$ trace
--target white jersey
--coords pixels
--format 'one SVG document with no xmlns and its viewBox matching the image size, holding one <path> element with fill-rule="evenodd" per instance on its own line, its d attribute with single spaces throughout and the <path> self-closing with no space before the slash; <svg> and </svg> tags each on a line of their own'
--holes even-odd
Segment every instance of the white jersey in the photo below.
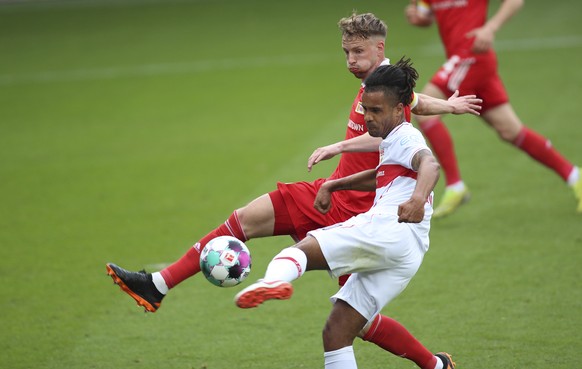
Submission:
<svg viewBox="0 0 582 369">
<path fill-rule="evenodd" d="M 342 223 L 309 232 L 308 235 L 316 238 L 330 269 L 330 274 L 335 277 L 352 273 L 345 285 L 332 297 L 332 301 L 339 299 L 345 301 L 363 316 L 370 320 L 387 304 L 402 292 L 417 271 L 429 246 L 430 219 L 432 214 L 432 192 L 425 205 L 425 218 L 419 223 L 398 223 L 398 206 L 409 200 L 416 186 L 417 173 L 412 168 L 412 157 L 421 150 L 429 150 L 421 133 L 409 123 L 403 123 L 395 128 L 382 142 L 380 148 L 380 162 L 377 168 L 377 187 L 374 205 L 366 212 L 353 217 Z"/>
<path fill-rule="evenodd" d="M 384 212 L 384 209 L 396 207 L 409 199 L 415 189 L 417 173 L 412 168 L 412 160 L 415 154 L 422 150 L 430 150 L 427 145 L 421 133 L 409 123 L 405 122 L 398 126 L 384 139 L 380 145 L 380 161 L 376 171 L 376 180 L 377 186 L 375 200 L 370 212 L 373 213 Z M 425 206 L 425 210 L 431 213 L 433 193 L 431 193 Z"/>
</svg>

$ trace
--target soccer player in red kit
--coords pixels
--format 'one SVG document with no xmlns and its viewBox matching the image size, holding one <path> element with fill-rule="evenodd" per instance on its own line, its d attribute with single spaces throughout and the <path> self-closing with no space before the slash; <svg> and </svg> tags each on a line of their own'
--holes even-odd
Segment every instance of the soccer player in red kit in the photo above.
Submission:
<svg viewBox="0 0 582 369">
<path fill-rule="evenodd" d="M 107 264 L 108 273 L 120 287 L 148 311 L 155 312 L 168 291 L 186 279 L 200 272 L 200 252 L 209 241 L 218 236 L 227 235 L 246 241 L 255 238 L 279 235 L 290 235 L 296 240 L 304 239 L 307 232 L 344 221 L 355 215 L 367 211 L 371 206 L 375 196 L 374 192 L 344 191 L 334 192 L 332 197 L 333 209 L 324 214 L 314 209 L 314 201 L 319 188 L 328 179 L 319 179 L 312 182 L 278 183 L 275 191 L 262 195 L 245 206 L 234 211 L 225 222 L 202 238 L 177 261 L 163 270 L 154 273 L 132 272 L 111 263 Z M 345 140 L 339 143 L 316 149 L 307 162 L 309 167 L 336 154 L 342 153 L 338 166 L 329 179 L 344 177 L 365 170 L 376 168 L 379 162 L 378 148 L 382 138 L 370 136 L 367 132 L 361 103 L 362 85 L 353 103 L 348 122 Z M 346 56 L 349 71 L 362 81 L 381 65 L 389 63 L 384 54 L 387 26 L 372 14 L 368 13 L 344 18 L 338 23 L 342 33 L 342 46 Z M 401 325 L 389 317 L 379 315 L 363 338 L 395 354 L 413 361 L 423 369 L 454 368 L 448 354 L 433 355 Z M 481 101 L 473 96 L 458 97 L 456 93 L 446 101 L 419 94 L 414 94 L 411 106 L 407 108 L 407 120 L 411 109 L 415 114 L 478 113 Z"/>
<path fill-rule="evenodd" d="M 413 0 L 404 10 L 409 23 L 419 27 L 427 27 L 436 22 L 447 57 L 447 61 L 436 73 L 424 88 L 422 93 L 439 98 L 445 98 L 458 90 L 462 94 L 474 94 L 483 99 L 481 118 L 496 131 L 501 139 L 512 144 L 526 153 L 535 160 L 556 172 L 567 183 L 571 186 L 578 201 L 577 211 L 582 213 L 582 181 L 579 168 L 573 165 L 553 147 L 548 139 L 524 125 L 514 111 L 498 72 L 496 54 L 492 47 L 495 34 L 523 5 L 523 0 L 504 0 L 493 16 L 487 20 L 488 8 L 488 0 Z M 436 132 L 432 137 L 427 130 L 433 125 L 442 126 L 441 116 L 417 116 L 421 128 L 433 146 L 433 150 L 445 172 L 447 186 L 441 203 L 435 210 L 434 217 L 448 215 L 467 199 L 469 193 L 460 176 L 451 140 L 444 145 L 437 142 L 442 139 Z"/>
</svg>

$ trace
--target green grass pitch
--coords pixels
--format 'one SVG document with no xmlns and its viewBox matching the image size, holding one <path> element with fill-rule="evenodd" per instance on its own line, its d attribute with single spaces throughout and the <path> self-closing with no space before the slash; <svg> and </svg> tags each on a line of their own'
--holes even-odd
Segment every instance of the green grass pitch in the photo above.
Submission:
<svg viewBox="0 0 582 369">
<path fill-rule="evenodd" d="M 324 272 L 310 273 L 298 281 L 291 301 L 270 303 L 251 311 L 237 310 L 231 298 L 249 282 L 234 288 L 217 288 L 200 277 L 192 278 L 171 292 L 158 313 L 145 315 L 105 274 L 105 262 L 113 261 L 129 269 L 155 269 L 178 258 L 200 237 L 254 197 L 274 189 L 276 181 L 310 180 L 329 175 L 337 161 L 324 162 L 308 174 L 305 163 L 314 148 L 343 138 L 349 108 L 359 84 L 346 70 L 336 22 L 353 10 L 374 12 L 389 23 L 387 55 L 394 60 L 405 54 L 412 58 L 421 75 L 418 90 L 444 60 L 436 30 L 415 29 L 405 23 L 402 11 L 407 1 L 373 1 L 163 0 L 4 2 L 0 7 L 0 319 L 0 367 L 9 369 L 54 368 L 290 369 L 323 367 L 321 330 L 330 308 L 328 299 L 337 286 Z M 431 250 L 409 288 L 384 311 L 407 326 L 430 350 L 452 352 L 460 369 L 517 368 L 576 368 L 582 360 L 582 215 L 576 215 L 573 192 L 555 175 L 497 138 L 477 117 L 457 116 L 446 119 L 454 138 L 463 175 L 474 196 L 455 216 L 433 223 Z M 582 126 L 579 121 L 582 47 L 582 3 L 572 0 L 553 2 L 533 0 L 497 35 L 500 69 L 515 108 L 524 122 L 547 137 L 572 161 L 582 165 Z M 414 363 L 394 357 L 371 344 L 356 341 L 356 354 L 360 368 L 415 368 Z M 250 281 L 260 277 L 271 257 L 292 242 L 288 237 L 249 241 L 254 261 Z M 437 202 L 443 188 L 442 180 L 436 190 Z"/>
</svg>

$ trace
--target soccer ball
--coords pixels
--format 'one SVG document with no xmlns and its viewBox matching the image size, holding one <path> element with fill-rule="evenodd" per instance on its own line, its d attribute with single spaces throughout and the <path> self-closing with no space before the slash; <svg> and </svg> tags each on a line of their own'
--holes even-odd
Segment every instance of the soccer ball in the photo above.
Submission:
<svg viewBox="0 0 582 369">
<path fill-rule="evenodd" d="M 209 241 L 202 251 L 200 257 L 200 267 L 202 272 L 208 281 L 217 286 L 222 287 L 230 287 L 238 285 L 250 274 L 251 268 L 251 257 L 250 252 L 246 245 L 241 241 L 231 236 L 220 236 Z"/>
</svg>

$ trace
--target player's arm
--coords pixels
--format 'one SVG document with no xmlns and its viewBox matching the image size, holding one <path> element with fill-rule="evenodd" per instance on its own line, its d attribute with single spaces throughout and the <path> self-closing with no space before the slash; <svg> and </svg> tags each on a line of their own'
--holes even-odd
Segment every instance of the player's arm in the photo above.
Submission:
<svg viewBox="0 0 582 369">
<path fill-rule="evenodd" d="M 409 200 L 399 205 L 398 213 L 399 217 L 398 221 L 406 223 L 418 223 L 422 221 L 424 217 L 424 206 L 427 201 L 437 182 L 440 174 L 440 166 L 437 161 L 429 150 L 423 149 L 418 152 L 414 155 L 411 163 L 412 169 L 417 172 L 416 186 Z"/>
<path fill-rule="evenodd" d="M 345 177 L 327 181 L 323 183 L 318 192 L 314 201 L 314 208 L 324 214 L 328 212 L 331 208 L 331 194 L 336 191 L 345 190 L 368 191 L 374 191 L 376 187 L 376 173 L 375 169 L 368 170 L 353 174 Z"/>
<path fill-rule="evenodd" d="M 524 0 L 503 0 L 502 3 L 496 12 L 482 27 L 474 29 L 467 33 L 466 37 L 470 38 L 474 37 L 475 39 L 472 48 L 473 52 L 480 53 L 485 52 L 493 46 L 496 32 L 512 17 L 521 9 L 524 3 Z"/>
<path fill-rule="evenodd" d="M 434 17 L 429 5 L 421 1 L 414 0 L 410 0 L 409 5 L 405 9 L 405 14 L 407 19 L 410 24 L 419 27 L 427 27 L 431 25 L 434 21 Z"/>
<path fill-rule="evenodd" d="M 424 94 L 414 93 L 414 95 L 411 111 L 415 114 L 422 115 L 461 114 L 467 114 L 480 115 L 481 106 L 482 100 L 473 95 L 459 96 L 458 90 L 447 100 L 435 98 Z M 341 141 L 325 146 L 317 148 L 309 157 L 307 165 L 308 171 L 311 171 L 312 167 L 322 161 L 330 159 L 339 154 L 346 152 L 373 152 L 377 151 L 382 138 L 372 137 L 366 132 L 365 134 L 346 140 Z"/>
<path fill-rule="evenodd" d="M 339 154 L 346 152 L 371 152 L 378 151 L 382 138 L 371 137 L 367 132 L 365 134 L 346 140 L 341 141 L 333 144 L 317 148 L 309 157 L 307 165 L 308 171 L 311 171 L 312 167 L 321 161 L 330 159 Z"/>
<path fill-rule="evenodd" d="M 477 98 L 476 95 L 459 96 L 458 90 L 447 100 L 445 100 L 433 97 L 423 94 L 418 94 L 417 103 L 411 110 L 414 114 L 421 115 L 462 114 L 468 113 L 475 115 L 480 115 L 482 99 Z"/>
</svg>

